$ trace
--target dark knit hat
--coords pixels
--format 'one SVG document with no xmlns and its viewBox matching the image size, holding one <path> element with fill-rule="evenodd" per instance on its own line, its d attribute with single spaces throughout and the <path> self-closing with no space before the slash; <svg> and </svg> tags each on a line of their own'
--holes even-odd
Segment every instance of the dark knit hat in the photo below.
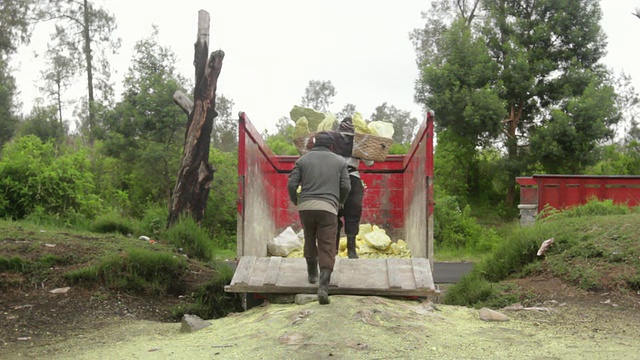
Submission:
<svg viewBox="0 0 640 360">
<path fill-rule="evenodd" d="M 341 132 L 354 133 L 355 129 L 355 127 L 353 124 L 352 118 L 350 117 L 345 117 L 341 122 L 339 126 L 339 131 Z"/>
<path fill-rule="evenodd" d="M 322 131 L 317 133 L 316 133 L 314 137 L 314 147 L 324 147 L 329 148 L 333 145 L 334 141 L 333 137 L 327 132 L 326 131 Z"/>
</svg>

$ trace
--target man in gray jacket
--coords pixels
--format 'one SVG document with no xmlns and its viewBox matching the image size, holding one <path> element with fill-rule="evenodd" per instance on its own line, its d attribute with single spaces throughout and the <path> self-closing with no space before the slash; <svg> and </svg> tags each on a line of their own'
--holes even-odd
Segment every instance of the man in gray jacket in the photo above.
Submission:
<svg viewBox="0 0 640 360">
<path fill-rule="evenodd" d="M 289 176 L 288 185 L 288 190 L 291 201 L 297 205 L 304 233 L 305 242 L 304 247 L 304 256 L 307 262 L 308 276 L 308 281 L 313 284 L 318 280 L 318 262 L 320 267 L 320 277 L 318 295 L 320 304 L 329 304 L 328 291 L 331 274 L 334 266 L 336 253 L 335 238 L 338 227 L 337 216 L 339 208 L 343 206 L 351 187 L 345 160 L 331 151 L 333 144 L 333 139 L 327 132 L 318 132 L 315 136 L 314 148 L 296 161 L 294 168 Z M 297 189 L 300 184 L 301 192 L 298 199 Z"/>
</svg>

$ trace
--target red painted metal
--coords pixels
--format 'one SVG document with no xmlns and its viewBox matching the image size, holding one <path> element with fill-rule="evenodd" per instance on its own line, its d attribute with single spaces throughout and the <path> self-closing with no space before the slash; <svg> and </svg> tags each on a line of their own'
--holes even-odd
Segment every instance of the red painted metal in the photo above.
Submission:
<svg viewBox="0 0 640 360">
<path fill-rule="evenodd" d="M 407 202 L 424 189 L 428 190 L 425 201 L 426 214 L 433 214 L 432 182 L 427 180 L 433 177 L 433 114 L 429 113 L 421 126 L 407 155 L 389 155 L 384 162 L 377 162 L 368 167 L 361 163 L 359 170 L 366 187 L 363 205 L 363 213 L 362 222 L 376 224 L 391 231 L 402 228 L 409 213 Z M 278 230 L 291 226 L 295 229 L 300 229 L 298 214 L 294 205 L 288 200 L 287 187 L 288 176 L 299 156 L 277 156 L 272 153 L 245 113 L 241 113 L 239 123 L 238 173 L 239 177 L 238 198 L 238 210 L 239 216 L 243 215 L 245 200 L 244 190 L 248 181 L 263 181 L 266 194 L 262 194 L 270 209 L 270 216 Z M 249 166 L 259 166 L 259 171 L 250 171 Z"/>
<path fill-rule="evenodd" d="M 619 176 L 613 175 L 609 176 L 585 175 L 534 175 L 530 177 L 522 177 L 515 179 L 521 185 L 521 204 L 538 204 L 538 211 L 542 211 L 546 205 L 559 209 L 567 208 L 573 206 L 586 203 L 589 199 L 594 197 L 600 200 L 611 199 L 616 204 L 625 204 L 630 207 L 640 206 L 640 176 Z"/>
</svg>

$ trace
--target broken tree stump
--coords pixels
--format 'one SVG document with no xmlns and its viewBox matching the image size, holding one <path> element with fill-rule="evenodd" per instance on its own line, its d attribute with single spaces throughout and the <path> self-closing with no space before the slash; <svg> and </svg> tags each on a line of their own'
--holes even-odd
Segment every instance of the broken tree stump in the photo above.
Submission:
<svg viewBox="0 0 640 360">
<path fill-rule="evenodd" d="M 174 95 L 174 100 L 188 116 L 182 162 L 178 174 L 170 206 L 167 226 L 171 228 L 182 215 L 193 217 L 199 225 L 202 221 L 208 198 L 210 186 L 216 169 L 209 161 L 210 139 L 213 126 L 213 120 L 217 115 L 215 108 L 215 98 L 217 86 L 217 81 L 221 71 L 224 54 L 222 50 L 213 51 L 208 57 L 210 18 L 209 13 L 201 9 L 198 13 L 198 30 L 194 56 L 195 76 L 196 83 L 193 102 L 184 94 L 178 91 Z"/>
</svg>

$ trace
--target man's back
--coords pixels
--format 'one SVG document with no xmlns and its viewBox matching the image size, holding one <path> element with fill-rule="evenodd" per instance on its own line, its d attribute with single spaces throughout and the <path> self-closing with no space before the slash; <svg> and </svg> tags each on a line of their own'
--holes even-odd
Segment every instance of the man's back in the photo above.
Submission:
<svg viewBox="0 0 640 360">
<path fill-rule="evenodd" d="M 299 183 L 302 189 L 299 202 L 300 203 L 310 200 L 321 200 L 329 203 L 337 209 L 340 203 L 343 203 L 350 187 L 347 172 L 346 163 L 343 158 L 335 154 L 326 148 L 319 147 L 314 149 L 305 155 L 298 159 L 289 179 L 289 190 L 296 189 Z"/>
</svg>

